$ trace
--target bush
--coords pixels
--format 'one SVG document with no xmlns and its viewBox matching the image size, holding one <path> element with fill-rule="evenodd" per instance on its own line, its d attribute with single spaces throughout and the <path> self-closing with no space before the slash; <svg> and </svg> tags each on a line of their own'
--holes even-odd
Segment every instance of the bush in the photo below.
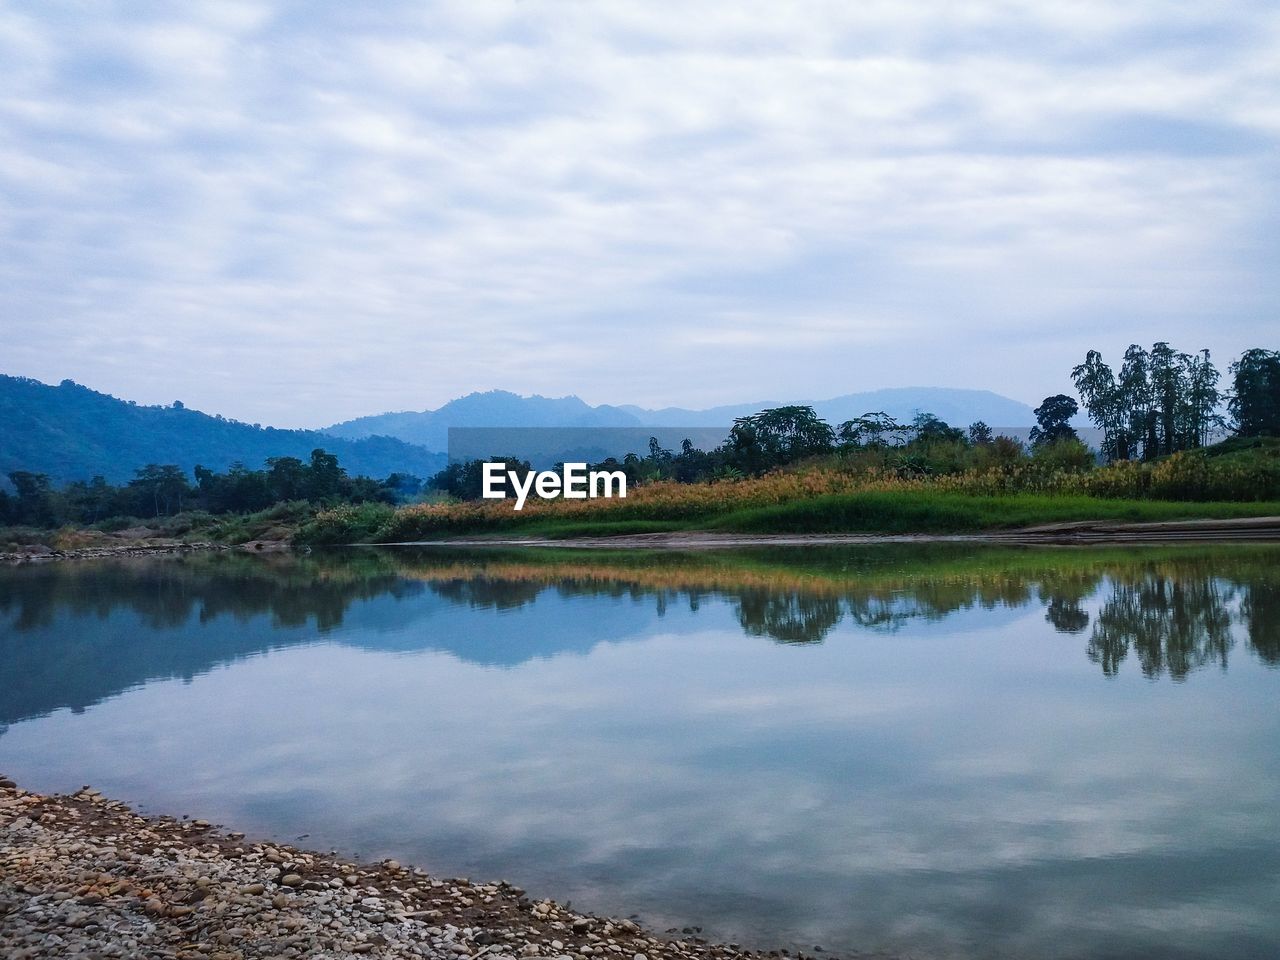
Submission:
<svg viewBox="0 0 1280 960">
<path fill-rule="evenodd" d="M 345 504 L 319 512 L 301 527 L 295 538 L 295 542 L 311 544 L 345 544 L 388 540 L 386 532 L 396 511 L 385 503 L 367 502 L 355 505 Z"/>
<path fill-rule="evenodd" d="M 1092 469 L 1096 464 L 1095 456 L 1086 444 L 1075 438 L 1065 438 L 1043 445 L 1036 449 L 1032 458 L 1033 463 L 1050 473 L 1057 472 L 1082 473 Z"/>
<path fill-rule="evenodd" d="M 1149 472 L 1141 463 L 1126 460 L 1114 462 L 1093 471 L 1083 479 L 1084 490 L 1092 496 L 1109 499 L 1140 499 L 1146 496 L 1150 479 Z"/>
</svg>

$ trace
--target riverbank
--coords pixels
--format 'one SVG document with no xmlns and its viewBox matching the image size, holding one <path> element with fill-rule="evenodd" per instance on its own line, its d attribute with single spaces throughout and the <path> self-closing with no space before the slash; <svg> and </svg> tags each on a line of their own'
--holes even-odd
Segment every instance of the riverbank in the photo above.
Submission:
<svg viewBox="0 0 1280 960">
<path fill-rule="evenodd" d="M 538 957 L 614 960 L 764 960 L 787 952 L 761 953 L 684 936 L 657 935 L 626 919 L 606 919 L 578 913 L 547 900 L 533 901 L 512 884 L 437 878 L 391 861 L 373 865 L 275 843 L 250 841 L 201 821 L 146 818 L 86 787 L 72 795 L 37 795 L 0 778 L 0 953 L 12 960 L 40 957 L 156 957 L 210 960 L 244 960 L 261 957 L 423 957 L 447 960 L 483 956 L 498 960 Z"/>
<path fill-rule="evenodd" d="M 810 475 L 716 484 L 655 484 L 639 488 L 626 499 L 532 501 L 517 513 L 507 501 L 495 500 L 413 505 L 393 510 L 389 507 L 323 510 L 298 530 L 294 541 L 309 544 L 396 543 L 460 539 L 558 539 L 710 533 L 749 536 L 937 535 L 1016 534 L 1026 529 L 1068 524 L 1125 524 L 1266 519 L 1280 515 L 1280 501 L 1206 501 L 1107 498 L 1081 494 L 1016 492 L 988 493 L 899 484 L 883 488 L 840 488 L 854 483 L 841 475 Z"/>
<path fill-rule="evenodd" d="M 758 546 L 804 546 L 906 543 L 1001 543 L 1019 545 L 1104 545 L 1280 541 L 1280 516 L 1231 519 L 1176 521 L 1148 523 L 1114 523 L 1102 521 L 1081 521 L 966 534 L 798 534 L 778 533 L 742 534 L 699 531 L 605 535 L 585 537 L 455 538 L 384 544 L 378 546 L 507 547 L 557 547 L 611 549 L 695 550 Z"/>
<path fill-rule="evenodd" d="M 130 557 L 149 557 L 218 551 L 230 549 L 227 545 L 204 542 L 186 543 L 172 541 L 166 542 L 141 544 L 137 543 L 56 548 L 45 544 L 34 544 L 15 550 L 0 552 L 0 564 L 38 563 L 77 559 L 100 559 Z"/>
<path fill-rule="evenodd" d="M 175 556 L 230 551 L 257 553 L 272 553 L 293 549 L 288 541 L 253 541 L 241 544 L 229 544 L 204 541 L 187 542 L 175 541 L 133 543 L 56 548 L 43 544 L 32 545 L 15 550 L 0 552 L 0 564 L 42 563 L 67 560 L 110 559 L 114 558 Z"/>
</svg>

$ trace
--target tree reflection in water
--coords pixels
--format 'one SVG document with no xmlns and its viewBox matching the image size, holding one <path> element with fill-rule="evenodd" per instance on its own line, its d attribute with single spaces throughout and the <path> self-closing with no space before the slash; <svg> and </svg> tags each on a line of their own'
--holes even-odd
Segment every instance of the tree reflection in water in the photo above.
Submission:
<svg viewBox="0 0 1280 960">
<path fill-rule="evenodd" d="M 1114 676 L 1132 648 L 1144 675 L 1152 678 L 1165 674 L 1182 681 L 1193 670 L 1212 663 L 1226 669 L 1228 653 L 1233 644 L 1231 628 L 1234 619 L 1231 607 L 1236 594 L 1250 592 L 1250 585 L 1225 585 L 1215 578 L 1173 580 L 1153 573 L 1133 582 L 1112 581 L 1108 597 L 1099 613 L 1088 646 L 1088 654 L 1108 676 Z M 1242 617 L 1248 625 L 1248 612 L 1241 610 Z"/>
<path fill-rule="evenodd" d="M 766 636 L 779 642 L 802 644 L 820 642 L 841 619 L 840 601 L 836 598 L 792 593 L 771 594 L 762 590 L 749 590 L 737 599 L 738 619 L 745 633 L 754 636 Z"/>
<path fill-rule="evenodd" d="M 1117 676 L 1128 661 L 1147 676 L 1182 680 L 1210 665 L 1225 669 L 1234 644 L 1241 643 L 1268 666 L 1280 664 L 1280 549 L 1263 547 L 1212 547 L 1101 551 L 1011 551 L 875 547 L 694 553 L 530 551 L 372 551 L 317 553 L 308 557 L 230 555 L 115 563 L 61 564 L 0 570 L 0 661 L 17 681 L 0 690 L 0 724 L 64 705 L 78 708 L 152 677 L 191 677 L 222 663 L 337 632 L 355 604 L 372 605 L 384 618 L 425 624 L 439 606 L 421 602 L 432 596 L 450 606 L 511 612 L 549 595 L 562 601 L 585 596 L 652 605 L 659 617 L 675 604 L 694 612 L 727 602 L 744 634 L 791 645 L 822 643 L 843 623 L 854 631 L 895 631 L 913 622 L 943 620 L 962 611 L 1042 607 L 1044 619 L 1061 635 L 1088 638 L 1083 650 L 1108 678 Z M 594 617 L 565 606 L 555 629 L 541 643 L 541 655 L 588 649 L 606 637 Z M 447 631 L 415 629 L 411 643 L 474 657 L 472 641 Z M 515 664 L 533 654 L 498 637 L 488 654 Z M 136 619 L 111 625 L 117 611 Z"/>
</svg>

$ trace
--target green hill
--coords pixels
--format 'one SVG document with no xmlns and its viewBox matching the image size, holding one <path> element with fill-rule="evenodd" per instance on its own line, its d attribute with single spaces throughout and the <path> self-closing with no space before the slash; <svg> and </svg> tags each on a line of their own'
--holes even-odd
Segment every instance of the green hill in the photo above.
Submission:
<svg viewBox="0 0 1280 960">
<path fill-rule="evenodd" d="M 148 463 L 176 464 L 189 473 L 196 464 L 222 471 L 236 460 L 258 469 L 269 456 L 294 456 L 305 460 L 317 446 L 337 455 L 348 472 L 381 478 L 398 471 L 427 477 L 445 466 L 446 456 L 393 438 L 377 436 L 351 441 L 315 431 L 264 428 L 184 408 L 180 404 L 168 407 L 144 406 L 97 392 L 68 380 L 55 387 L 33 379 L 0 375 L 0 479 L 16 469 L 48 474 L 57 484 L 102 475 L 108 482 L 121 483 L 132 478 L 136 469 Z"/>
</svg>

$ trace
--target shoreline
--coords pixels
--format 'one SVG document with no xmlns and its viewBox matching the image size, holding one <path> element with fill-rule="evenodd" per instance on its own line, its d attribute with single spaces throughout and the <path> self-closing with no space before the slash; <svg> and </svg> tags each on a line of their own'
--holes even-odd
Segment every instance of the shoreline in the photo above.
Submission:
<svg viewBox="0 0 1280 960">
<path fill-rule="evenodd" d="M 280 552 L 292 549 L 289 544 L 279 541 L 253 541 L 242 544 L 229 544 L 206 541 L 188 542 L 173 541 L 156 543 L 130 544 L 102 544 L 62 549 L 48 548 L 32 548 L 11 552 L 0 552 L 0 565 L 16 565 L 74 560 L 84 560 L 129 557 L 155 557 L 184 555 L 196 553 L 213 553 L 233 551 L 250 552 Z"/>
<path fill-rule="evenodd" d="M 646 534 L 629 534 L 558 538 L 530 537 L 487 538 L 457 537 L 439 540 L 352 544 L 365 547 L 480 547 L 485 546 L 696 550 L 754 546 L 870 545 L 900 543 L 957 543 L 1030 545 L 1151 544 L 1280 541 L 1280 517 L 1270 517 L 1149 522 L 1073 521 L 1013 529 L 958 534 L 786 533 L 743 534 L 689 531 Z"/>
<path fill-rule="evenodd" d="M 30 793 L 0 776 L 0 954 L 13 958 L 95 955 L 106 957 L 148 956 L 192 960 L 246 960 L 258 957 L 423 957 L 447 960 L 484 956 L 496 960 L 543 957 L 567 960 L 766 960 L 781 957 L 816 960 L 811 954 L 784 950 L 755 951 L 690 935 L 654 934 L 630 920 L 581 914 L 548 900 L 532 900 L 511 883 L 438 878 L 391 860 L 372 865 L 271 841 L 251 841 L 203 821 L 143 816 L 87 787 L 69 795 Z"/>
<path fill-rule="evenodd" d="M 1240 518 L 1142 522 L 1098 521 L 1073 521 L 1002 530 L 990 530 L 967 533 L 730 533 L 691 530 L 659 533 L 564 537 L 477 536 L 380 543 L 364 542 L 334 546 L 367 547 L 546 547 L 584 549 L 669 550 L 708 550 L 767 546 L 771 547 L 952 543 L 1042 546 L 1135 545 L 1280 542 L 1280 515 Z M 171 541 L 90 545 L 60 549 L 41 546 L 0 553 L 0 567 L 63 561 L 139 557 L 157 557 L 219 552 L 278 553 L 314 549 L 282 540 L 254 540 L 239 544 Z"/>
</svg>

